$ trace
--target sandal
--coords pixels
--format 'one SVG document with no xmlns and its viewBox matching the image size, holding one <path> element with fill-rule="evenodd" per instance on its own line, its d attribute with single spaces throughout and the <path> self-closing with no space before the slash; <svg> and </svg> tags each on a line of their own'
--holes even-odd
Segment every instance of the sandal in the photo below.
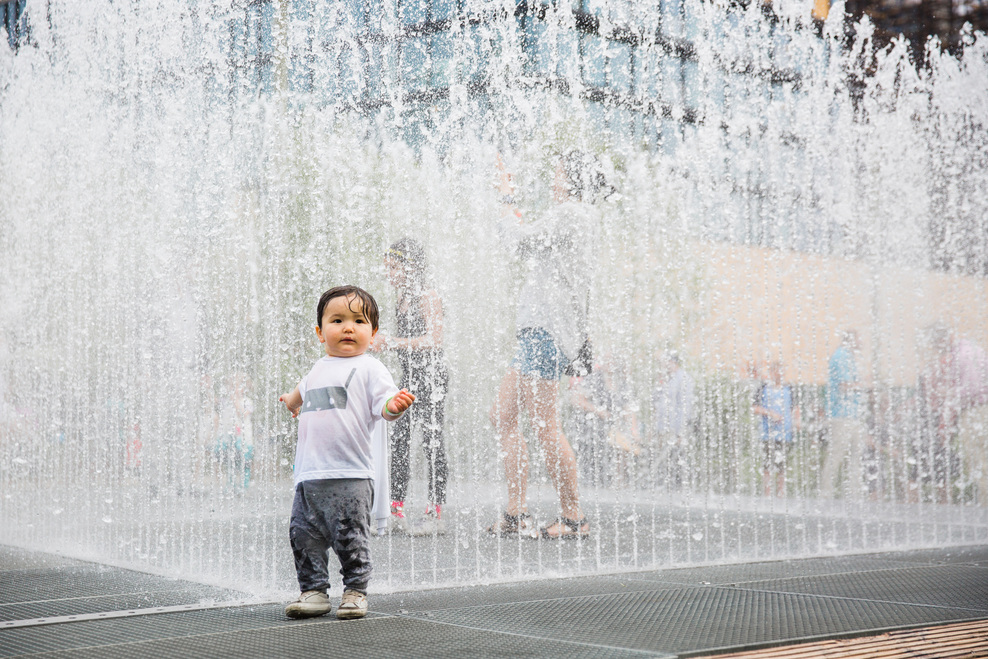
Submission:
<svg viewBox="0 0 988 659">
<path fill-rule="evenodd" d="M 511 515 L 504 511 L 501 518 L 485 530 L 492 535 L 504 537 L 508 536 L 519 535 L 533 538 L 537 537 L 536 525 L 533 517 L 527 513 L 521 513 L 517 515 Z"/>
<path fill-rule="evenodd" d="M 590 525 L 584 516 L 579 520 L 575 520 L 560 516 L 550 525 L 540 529 L 541 538 L 550 539 L 581 538 L 587 538 L 590 534 Z M 555 533 L 550 533 L 550 529 L 555 528 Z"/>
</svg>

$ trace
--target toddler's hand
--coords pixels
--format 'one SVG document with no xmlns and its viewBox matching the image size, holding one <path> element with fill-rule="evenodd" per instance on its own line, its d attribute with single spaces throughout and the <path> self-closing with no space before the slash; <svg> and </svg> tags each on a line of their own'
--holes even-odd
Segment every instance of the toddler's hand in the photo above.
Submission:
<svg viewBox="0 0 988 659">
<path fill-rule="evenodd" d="M 284 403 L 289 412 L 292 414 L 293 418 L 298 416 L 301 405 L 299 405 L 293 408 L 288 401 L 290 394 L 286 393 L 279 396 L 279 401 Z"/>
<path fill-rule="evenodd" d="M 415 396 L 403 388 L 393 397 L 386 403 L 386 408 L 389 414 L 395 416 L 399 415 L 409 408 L 415 400 Z"/>
</svg>

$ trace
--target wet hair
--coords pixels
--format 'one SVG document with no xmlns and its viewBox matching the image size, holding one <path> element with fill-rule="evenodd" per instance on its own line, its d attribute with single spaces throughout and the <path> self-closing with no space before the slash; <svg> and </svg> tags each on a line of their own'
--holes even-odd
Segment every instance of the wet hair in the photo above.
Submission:
<svg viewBox="0 0 988 659">
<path fill-rule="evenodd" d="M 560 155 L 561 162 L 569 194 L 585 201 L 591 201 L 602 190 L 608 187 L 600 162 L 594 155 L 580 150 L 573 149 Z"/>
<path fill-rule="evenodd" d="M 361 300 L 363 316 L 371 325 L 373 330 L 377 331 L 379 324 L 379 311 L 377 303 L 373 296 L 363 289 L 352 285 L 345 285 L 332 288 L 322 294 L 317 305 L 317 326 L 322 327 L 322 319 L 325 307 L 331 300 L 338 297 L 355 298 Z M 348 304 L 348 308 L 352 309 L 352 299 Z"/>
</svg>

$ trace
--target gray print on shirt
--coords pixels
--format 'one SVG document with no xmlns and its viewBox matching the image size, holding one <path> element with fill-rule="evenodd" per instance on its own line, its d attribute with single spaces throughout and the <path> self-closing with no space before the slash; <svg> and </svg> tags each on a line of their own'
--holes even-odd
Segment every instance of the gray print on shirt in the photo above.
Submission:
<svg viewBox="0 0 988 659">
<path fill-rule="evenodd" d="M 347 388 L 355 373 L 356 367 L 351 371 L 343 387 L 337 386 L 332 386 L 306 391 L 300 413 L 314 412 L 332 409 L 346 409 L 348 399 Z"/>
</svg>

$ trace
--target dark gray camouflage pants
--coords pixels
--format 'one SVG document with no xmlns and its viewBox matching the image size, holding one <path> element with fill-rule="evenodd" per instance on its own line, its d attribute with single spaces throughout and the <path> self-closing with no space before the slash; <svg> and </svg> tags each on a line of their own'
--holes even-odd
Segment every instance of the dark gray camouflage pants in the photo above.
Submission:
<svg viewBox="0 0 988 659">
<path fill-rule="evenodd" d="M 312 590 L 325 591 L 329 590 L 328 549 L 332 549 L 340 561 L 344 587 L 366 593 L 372 569 L 369 551 L 373 486 L 372 480 L 356 479 L 326 479 L 301 482 L 297 486 L 292 509 L 289 533 L 301 593 Z"/>
</svg>

